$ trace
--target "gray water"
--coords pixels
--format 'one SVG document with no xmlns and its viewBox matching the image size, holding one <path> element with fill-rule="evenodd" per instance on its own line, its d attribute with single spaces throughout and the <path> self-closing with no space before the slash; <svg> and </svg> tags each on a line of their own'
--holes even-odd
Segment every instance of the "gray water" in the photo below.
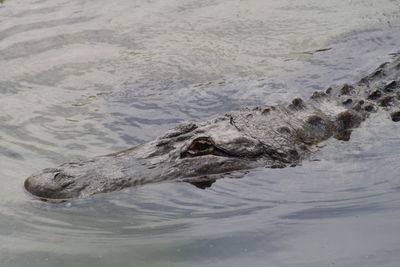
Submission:
<svg viewBox="0 0 400 267">
<path fill-rule="evenodd" d="M 0 0 L 0 266 L 50 266 L 336 266 L 400 266 L 400 190 L 399 170 L 400 124 L 392 123 L 385 111 L 374 115 L 355 132 L 349 142 L 327 141 L 312 161 L 295 168 L 279 169 L 259 169 L 233 174 L 216 182 L 210 189 L 202 190 L 185 183 L 170 182 L 147 185 L 85 199 L 56 204 L 40 202 L 23 192 L 23 180 L 33 172 L 77 157 L 84 158 L 117 151 L 152 139 L 182 120 L 202 121 L 243 105 L 274 104 L 300 96 L 307 97 L 314 90 L 356 81 L 400 51 L 400 2 L 392 0 L 344 0 L 340 1 L 292 0 L 223 0 L 219 1 L 171 0 L 88 1 L 82 0 Z"/>
</svg>

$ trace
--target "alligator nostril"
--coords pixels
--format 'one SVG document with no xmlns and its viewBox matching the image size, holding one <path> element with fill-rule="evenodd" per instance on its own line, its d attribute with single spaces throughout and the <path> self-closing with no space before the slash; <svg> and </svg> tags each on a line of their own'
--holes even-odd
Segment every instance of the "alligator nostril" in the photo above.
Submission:
<svg viewBox="0 0 400 267">
<path fill-rule="evenodd" d="M 54 174 L 53 179 L 54 180 L 59 181 L 68 180 L 68 178 L 72 177 L 68 175 L 65 175 L 67 174 L 60 172 L 58 172 Z"/>
</svg>

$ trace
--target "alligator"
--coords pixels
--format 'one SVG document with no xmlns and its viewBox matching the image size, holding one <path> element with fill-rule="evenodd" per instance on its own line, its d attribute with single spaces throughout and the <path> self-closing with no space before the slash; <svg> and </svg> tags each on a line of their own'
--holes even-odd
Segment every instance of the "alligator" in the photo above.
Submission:
<svg viewBox="0 0 400 267">
<path fill-rule="evenodd" d="M 48 168 L 32 175 L 25 180 L 24 187 L 28 192 L 42 200 L 57 200 L 88 197 L 95 194 L 121 190 L 128 187 L 164 181 L 185 181 L 201 187 L 207 187 L 216 179 L 226 173 L 260 167 L 277 168 L 300 165 L 303 160 L 309 159 L 319 143 L 332 137 L 342 141 L 348 141 L 354 128 L 358 127 L 372 113 L 382 110 L 386 111 L 394 122 L 400 121 L 400 94 L 400 57 L 390 62 L 384 63 L 373 72 L 356 83 L 314 92 L 309 99 L 295 98 L 289 103 L 249 107 L 244 107 L 202 123 L 183 122 L 156 139 L 122 151 L 86 160 L 74 160 L 53 168 Z"/>
</svg>

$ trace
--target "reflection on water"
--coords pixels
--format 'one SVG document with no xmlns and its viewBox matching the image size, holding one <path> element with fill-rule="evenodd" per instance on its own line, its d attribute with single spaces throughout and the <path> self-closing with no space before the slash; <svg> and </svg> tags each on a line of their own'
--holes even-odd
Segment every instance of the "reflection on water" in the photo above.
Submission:
<svg viewBox="0 0 400 267">
<path fill-rule="evenodd" d="M 229 178 L 219 180 L 210 188 L 202 191 L 186 183 L 165 183 L 143 186 L 87 199 L 55 204 L 38 202 L 22 191 L 22 182 L 31 172 L 77 157 L 86 157 L 113 152 L 155 137 L 182 120 L 202 121 L 240 106 L 287 101 L 296 96 L 308 96 L 313 90 L 355 81 L 391 57 L 390 53 L 399 52 L 399 4 L 395 1 L 344 1 L 325 3 L 311 0 L 291 1 L 180 1 L 118 1 L 51 0 L 0 1 L 0 167 L 1 171 L 0 216 L 0 266 L 215 266 L 395 266 L 399 260 L 400 237 L 398 233 L 400 198 L 400 184 L 397 178 L 399 157 L 397 151 L 399 125 L 392 122 L 384 111 L 374 116 L 353 133 L 351 142 L 345 143 L 330 139 L 315 156 L 318 162 L 305 162 L 303 166 L 279 170 L 261 169 L 232 174 Z"/>
</svg>

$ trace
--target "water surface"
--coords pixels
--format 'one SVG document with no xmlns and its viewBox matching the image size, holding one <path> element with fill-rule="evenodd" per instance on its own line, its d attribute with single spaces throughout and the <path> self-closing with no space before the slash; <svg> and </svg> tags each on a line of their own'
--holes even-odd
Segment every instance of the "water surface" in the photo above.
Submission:
<svg viewBox="0 0 400 267">
<path fill-rule="evenodd" d="M 398 1 L 346 0 L 342 1 L 284 0 L 280 1 L 230 0 L 213 1 L 145 0 L 128 1 L 42 0 L 0 0 L 0 237 L 0 266 L 7 266 L 285 266 L 397 266 L 400 259 L 400 191 L 398 150 L 400 126 L 392 122 L 384 112 L 374 115 L 355 132 L 348 143 L 330 139 L 314 157 L 320 161 L 305 162 L 302 166 L 280 170 L 260 169 L 235 173 L 219 180 L 209 189 L 201 190 L 187 184 L 170 182 L 143 186 L 87 199 L 54 204 L 40 202 L 25 194 L 22 187 L 24 179 L 33 172 L 78 157 L 83 158 L 113 152 L 152 139 L 182 120 L 202 121 L 243 105 L 271 104 L 287 101 L 297 96 L 307 97 L 314 90 L 356 81 L 400 51 L 399 5 Z"/>
</svg>

